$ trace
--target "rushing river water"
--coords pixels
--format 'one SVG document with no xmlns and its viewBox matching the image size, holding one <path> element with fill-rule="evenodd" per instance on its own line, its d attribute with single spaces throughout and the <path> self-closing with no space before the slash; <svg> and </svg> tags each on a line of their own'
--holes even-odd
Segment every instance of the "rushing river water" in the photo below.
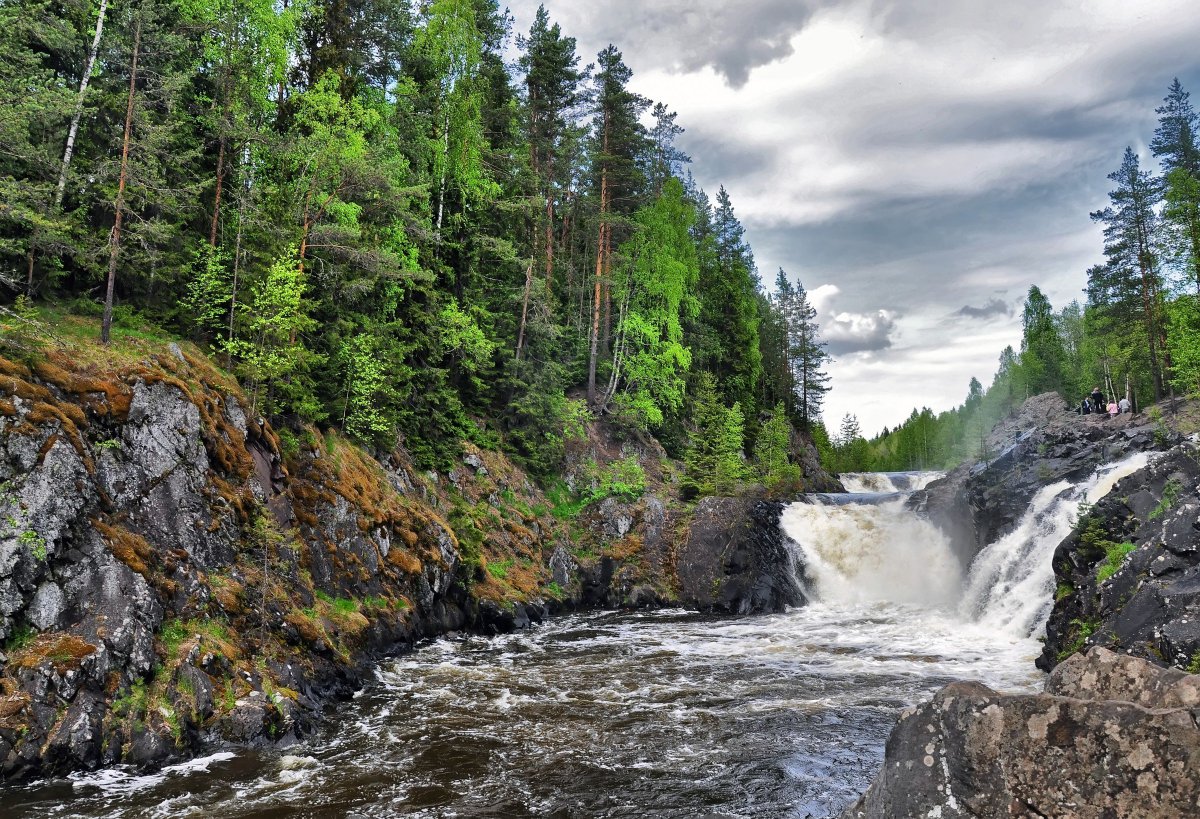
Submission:
<svg viewBox="0 0 1200 819">
<path fill-rule="evenodd" d="M 815 500 L 785 509 L 782 524 L 802 554 L 812 604 L 772 617 L 718 618 L 681 611 L 585 614 L 558 618 L 526 632 L 492 638 L 470 637 L 437 641 L 383 665 L 360 695 L 331 709 L 323 729 L 302 743 L 282 750 L 224 752 L 151 775 L 116 769 L 0 790 L 0 815 L 8 817 L 328 817 L 821 817 L 834 815 L 866 787 L 881 762 L 884 741 L 899 712 L 954 679 L 978 679 L 997 689 L 1030 690 L 1041 682 L 1033 666 L 1053 584 L 1048 560 L 1079 499 L 1096 497 L 1139 464 L 1131 460 L 1078 487 L 1063 485 L 1044 490 L 1015 534 L 981 554 L 967 580 L 940 532 L 903 508 L 905 494 L 930 479 L 931 475 L 865 476 L 851 481 L 856 503 Z"/>
</svg>

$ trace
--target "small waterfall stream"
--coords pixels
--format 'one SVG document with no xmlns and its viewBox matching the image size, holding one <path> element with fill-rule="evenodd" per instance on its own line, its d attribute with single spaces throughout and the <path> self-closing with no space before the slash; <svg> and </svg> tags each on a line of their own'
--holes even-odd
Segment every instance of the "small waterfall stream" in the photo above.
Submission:
<svg viewBox="0 0 1200 819">
<path fill-rule="evenodd" d="M 786 614 L 728 619 L 681 611 L 587 613 L 557 618 L 540 627 L 508 636 L 442 639 L 381 666 L 374 681 L 352 700 L 333 707 L 323 728 L 295 748 L 232 750 L 148 776 L 124 767 L 0 790 L 0 815 L 7 817 L 561 817 L 833 817 L 866 787 L 882 759 L 883 744 L 899 712 L 954 679 L 975 679 L 1002 690 L 1034 690 L 1043 678 L 1032 665 L 1053 589 L 1050 559 L 1081 499 L 1093 501 L 1146 460 L 1139 456 L 1104 469 L 1080 486 L 1054 485 L 1040 492 L 1013 533 L 982 552 L 968 571 L 939 530 L 904 507 L 907 494 L 926 485 L 937 473 L 845 476 L 852 495 L 811 497 L 786 508 L 780 524 L 793 540 L 811 602 Z"/>
</svg>

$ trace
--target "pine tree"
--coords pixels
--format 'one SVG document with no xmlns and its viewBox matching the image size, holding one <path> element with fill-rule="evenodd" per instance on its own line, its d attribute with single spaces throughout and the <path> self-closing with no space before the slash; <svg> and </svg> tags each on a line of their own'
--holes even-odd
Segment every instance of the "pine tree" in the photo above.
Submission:
<svg viewBox="0 0 1200 819">
<path fill-rule="evenodd" d="M 589 404 L 595 406 L 598 400 L 597 372 L 601 350 L 602 307 L 606 339 L 611 320 L 611 274 L 613 249 L 620 243 L 622 230 L 616 215 L 630 213 L 636 205 L 642 182 L 637 162 L 645 143 L 645 130 L 638 119 L 649 103 L 646 99 L 627 89 L 632 74 L 618 50 L 611 45 L 599 53 L 593 114 L 594 120 L 592 171 L 598 195 L 598 219 L 588 365 L 587 395 Z"/>
<path fill-rule="evenodd" d="M 1195 176 L 1200 175 L 1200 146 L 1197 142 L 1198 117 L 1190 102 L 1189 93 L 1184 90 L 1178 79 L 1174 78 L 1162 105 L 1154 109 L 1159 116 L 1159 123 L 1150 144 L 1153 155 L 1160 158 L 1165 173 L 1175 169 L 1183 169 Z"/>
<path fill-rule="evenodd" d="M 1153 241 L 1157 218 L 1154 208 L 1159 196 L 1159 186 L 1149 173 L 1140 170 L 1137 155 L 1127 146 L 1120 168 L 1108 177 L 1118 185 L 1110 194 L 1111 206 L 1091 214 L 1092 219 L 1104 225 L 1106 265 L 1092 268 L 1089 272 L 1088 290 L 1089 304 L 1116 324 L 1136 318 L 1139 326 L 1138 341 L 1146 350 L 1155 401 L 1163 396 L 1164 369 L 1163 352 L 1165 329 L 1163 318 L 1163 288 Z M 1110 332 L 1119 329 L 1109 325 Z"/>
<path fill-rule="evenodd" d="M 815 309 L 808 300 L 806 290 L 799 282 L 792 288 L 784 271 L 780 269 L 777 284 L 780 295 L 780 308 L 786 327 L 786 354 L 792 374 L 793 389 L 795 394 L 794 412 L 802 429 L 807 431 L 820 418 L 824 397 L 829 391 L 829 377 L 824 368 L 830 359 L 825 342 L 820 339 Z"/>
<path fill-rule="evenodd" d="M 61 135 L 72 100 L 70 91 L 57 75 L 54 58 L 69 48 L 73 33 L 63 20 L 56 20 L 46 2 L 0 4 L 0 92 L 0 223 L 0 278 L 12 289 L 32 298 L 38 285 L 34 271 L 39 257 L 48 254 L 59 256 L 77 251 L 73 235 L 78 228 L 71 216 L 61 214 L 55 200 L 55 181 L 60 175 Z"/>
<path fill-rule="evenodd" d="M 584 100 L 580 85 L 586 74 L 580 71 L 575 39 L 563 36 L 559 24 L 550 25 L 548 13 L 543 5 L 538 8 L 528 36 L 517 39 L 523 52 L 517 64 L 525 76 L 526 130 L 532 168 L 544 206 L 541 228 L 538 232 L 545 280 L 548 286 L 553 282 L 555 246 L 556 208 L 570 182 L 570 168 L 565 153 L 575 130 L 578 111 Z"/>
<path fill-rule="evenodd" d="M 752 253 L 744 238 L 744 229 L 736 217 L 728 192 L 722 186 L 710 222 L 702 226 L 700 256 L 700 282 L 701 310 L 697 332 L 700 338 L 696 347 L 698 366 L 713 373 L 726 400 L 731 403 L 736 401 L 756 415 L 758 383 L 762 373 L 762 355 L 759 346 L 757 293 L 759 284 Z"/>
</svg>

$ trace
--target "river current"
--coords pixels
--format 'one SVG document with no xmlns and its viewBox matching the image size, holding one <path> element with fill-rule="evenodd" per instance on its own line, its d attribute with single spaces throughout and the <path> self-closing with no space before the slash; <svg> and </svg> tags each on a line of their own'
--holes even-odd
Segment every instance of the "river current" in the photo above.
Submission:
<svg viewBox="0 0 1200 819">
<path fill-rule="evenodd" d="M 934 477 L 933 473 L 850 477 L 854 498 L 814 499 L 787 507 L 781 523 L 797 551 L 811 604 L 769 617 L 721 618 L 676 610 L 641 613 L 593 613 L 560 617 L 527 631 L 506 636 L 441 639 L 383 665 L 356 698 L 332 707 L 320 731 L 287 749 L 225 751 L 150 775 L 117 768 L 0 790 L 0 814 L 9 817 L 610 817 L 823 817 L 835 815 L 867 786 L 881 762 L 884 742 L 900 711 L 954 679 L 975 679 L 1001 690 L 1034 690 L 1043 679 L 1033 666 L 1053 590 L 1050 558 L 1080 500 L 1094 500 L 1146 460 L 1138 455 L 1076 487 L 1063 484 L 1043 490 L 1014 534 L 983 551 L 967 573 L 940 532 L 904 508 L 906 494 Z"/>
</svg>

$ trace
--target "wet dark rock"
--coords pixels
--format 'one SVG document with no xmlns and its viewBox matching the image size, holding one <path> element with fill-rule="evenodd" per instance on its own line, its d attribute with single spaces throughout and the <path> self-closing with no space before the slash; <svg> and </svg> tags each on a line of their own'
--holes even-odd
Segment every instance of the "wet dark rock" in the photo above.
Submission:
<svg viewBox="0 0 1200 819">
<path fill-rule="evenodd" d="M 677 565 L 681 601 L 700 610 L 740 614 L 775 612 L 803 602 L 803 597 L 792 571 L 792 558 L 779 525 L 782 504 L 748 498 L 706 498 L 698 505 L 685 541 L 680 548 Z"/>
<path fill-rule="evenodd" d="M 1079 482 L 1092 474 L 1099 465 L 1121 459 L 1134 452 L 1163 448 L 1178 442 L 1178 436 L 1163 435 L 1145 415 L 1125 415 L 1114 417 L 1076 415 L 1055 392 L 1029 398 L 1017 413 L 997 426 L 987 438 L 988 458 L 962 465 L 914 495 L 909 504 L 945 531 L 964 566 L 983 548 L 1011 532 L 1040 488 L 1060 481 Z"/>
<path fill-rule="evenodd" d="M 1157 667 L 1144 661 L 1093 648 L 1086 657 L 1077 654 L 1053 672 L 1043 694 L 1000 694 L 978 683 L 962 682 L 948 685 L 929 702 L 905 712 L 889 738 L 882 769 L 866 793 L 842 814 L 843 819 L 889 819 L 907 816 L 936 816 L 945 819 L 998 816 L 1147 817 L 1170 819 L 1195 816 L 1200 800 L 1200 777 L 1196 776 L 1195 760 L 1200 756 L 1200 732 L 1194 714 L 1200 703 L 1200 677 Z"/>
<path fill-rule="evenodd" d="M 1074 651 L 1092 645 L 1106 646 L 1156 663 L 1185 668 L 1200 657 L 1200 556 L 1196 523 L 1200 508 L 1200 449 L 1187 441 L 1154 458 L 1149 465 L 1120 481 L 1109 495 L 1097 502 L 1068 538 L 1055 550 L 1054 567 L 1061 591 L 1048 621 L 1045 648 L 1037 664 L 1047 670 Z"/>
</svg>

